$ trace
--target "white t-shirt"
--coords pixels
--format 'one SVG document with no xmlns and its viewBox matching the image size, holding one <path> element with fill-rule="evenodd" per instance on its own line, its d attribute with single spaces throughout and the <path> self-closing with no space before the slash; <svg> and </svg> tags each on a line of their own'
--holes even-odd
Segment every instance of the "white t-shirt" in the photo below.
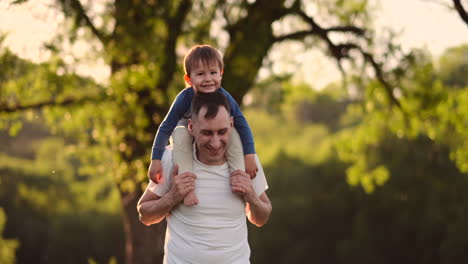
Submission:
<svg viewBox="0 0 468 264">
<path fill-rule="evenodd" d="M 217 263 L 243 264 L 249 263 L 250 253 L 247 237 L 247 229 L 245 209 L 245 203 L 240 196 L 232 193 L 230 183 L 230 173 L 227 163 L 217 166 L 208 166 L 197 160 L 194 153 L 193 171 L 197 177 L 196 182 L 195 192 L 199 201 L 198 205 L 186 206 L 182 203 L 173 208 L 167 219 L 168 226 L 166 231 L 165 252 L 164 263 L 198 263 L 202 264 Z M 161 161 L 164 174 L 162 183 L 156 184 L 150 181 L 149 190 L 161 197 L 169 191 L 173 165 L 171 149 L 167 148 Z M 268 187 L 264 172 L 256 155 L 257 165 L 259 169 L 257 175 L 253 180 L 253 186 L 257 195 L 262 194 Z"/>
</svg>

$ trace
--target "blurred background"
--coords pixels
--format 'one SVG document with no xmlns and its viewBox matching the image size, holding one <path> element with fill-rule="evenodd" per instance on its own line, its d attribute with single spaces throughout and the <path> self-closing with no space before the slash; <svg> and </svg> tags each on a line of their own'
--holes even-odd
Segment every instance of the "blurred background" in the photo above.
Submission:
<svg viewBox="0 0 468 264">
<path fill-rule="evenodd" d="M 137 220 L 136 203 L 148 181 L 146 176 L 154 136 L 174 97 L 184 87 L 182 61 L 185 52 L 194 44 L 207 43 L 219 48 L 225 60 L 224 86 L 239 103 L 253 131 L 257 151 L 266 172 L 273 209 L 270 221 L 261 229 L 248 224 L 252 263 L 428 263 L 468 263 L 468 63 L 468 1 L 452 0 L 380 0 L 162 0 L 100 1 L 80 0 L 7 1 L 0 1 L 0 263 L 158 263 L 162 261 L 165 223 L 146 227 Z"/>
</svg>

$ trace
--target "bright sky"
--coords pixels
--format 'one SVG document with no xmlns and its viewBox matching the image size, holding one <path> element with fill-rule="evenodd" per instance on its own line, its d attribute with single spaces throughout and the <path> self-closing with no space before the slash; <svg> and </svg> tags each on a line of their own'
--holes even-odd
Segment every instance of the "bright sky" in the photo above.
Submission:
<svg viewBox="0 0 468 264">
<path fill-rule="evenodd" d="M 401 42 L 405 48 L 424 47 L 430 50 L 434 56 L 440 55 L 446 48 L 468 42 L 468 26 L 462 22 L 456 13 L 439 4 L 434 0 L 373 0 L 380 2 L 381 10 L 378 16 L 377 27 L 385 26 L 402 31 Z M 48 41 L 57 29 L 57 21 L 63 19 L 60 13 L 56 13 L 45 6 L 53 0 L 43 0 L 40 4 L 35 1 L 30 1 L 26 4 L 18 6 L 10 6 L 7 1 L 0 1 L 0 32 L 8 32 L 5 43 L 12 51 L 23 57 L 37 61 L 47 59 L 48 55 L 41 47 L 44 41 Z M 331 80 L 333 76 L 337 76 L 337 71 L 332 65 L 315 51 L 311 51 L 301 55 L 304 65 L 301 75 L 306 76 L 308 80 L 313 80 L 313 87 L 319 88 Z M 100 81 L 105 80 L 109 74 L 102 61 L 98 61 L 86 67 L 82 66 L 76 69 L 80 73 L 91 76 Z M 77 44 L 73 51 L 77 53 L 84 53 L 86 44 Z M 445 0 L 445 3 L 450 4 L 450 0 Z M 468 0 L 463 3 L 468 7 Z"/>
</svg>

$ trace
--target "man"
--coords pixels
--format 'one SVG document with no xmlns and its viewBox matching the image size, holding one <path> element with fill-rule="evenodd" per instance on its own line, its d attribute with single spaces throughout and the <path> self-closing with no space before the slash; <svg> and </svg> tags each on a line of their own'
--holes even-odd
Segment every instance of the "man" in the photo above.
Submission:
<svg viewBox="0 0 468 264">
<path fill-rule="evenodd" d="M 168 223 L 166 235 L 164 263 L 249 263 L 250 251 L 247 239 L 247 231 L 246 216 L 252 224 L 260 227 L 266 223 L 273 208 L 266 194 L 267 185 L 264 173 L 257 159 L 259 170 L 255 179 L 251 180 L 248 174 L 239 170 L 230 173 L 225 156 L 233 121 L 229 114 L 229 103 L 222 93 L 216 92 L 207 94 L 198 93 L 193 97 L 191 110 L 192 118 L 188 124 L 189 132 L 194 136 L 193 173 L 187 172 L 178 175 L 178 169 L 176 164 L 172 164 L 172 157 L 170 148 L 166 150 L 161 161 L 164 170 L 170 177 L 165 176 L 163 183 L 155 184 L 151 181 L 138 203 L 138 209 L 141 221 L 146 225 L 157 223 L 166 218 Z M 195 190 L 200 204 L 193 206 L 186 206 L 181 203 L 186 194 Z"/>
</svg>

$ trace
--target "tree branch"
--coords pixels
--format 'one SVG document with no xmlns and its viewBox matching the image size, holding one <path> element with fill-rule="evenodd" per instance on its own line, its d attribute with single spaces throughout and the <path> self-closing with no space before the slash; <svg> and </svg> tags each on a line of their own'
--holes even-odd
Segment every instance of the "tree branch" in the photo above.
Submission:
<svg viewBox="0 0 468 264">
<path fill-rule="evenodd" d="M 394 96 L 392 87 L 385 78 L 380 64 L 376 62 L 373 56 L 358 45 L 354 43 L 346 43 L 336 44 L 329 38 L 328 33 L 332 32 L 347 33 L 351 33 L 357 36 L 366 38 L 365 36 L 366 31 L 364 29 L 354 26 L 338 26 L 326 28 L 321 27 L 314 19 L 301 10 L 296 8 L 293 12 L 300 16 L 304 21 L 310 25 L 311 29 L 307 30 L 294 32 L 286 35 L 280 36 L 275 38 L 275 41 L 292 40 L 303 40 L 305 37 L 313 35 L 318 37 L 326 43 L 328 47 L 328 50 L 332 56 L 336 59 L 339 70 L 343 73 L 344 71 L 341 65 L 341 59 L 350 59 L 349 51 L 353 49 L 358 51 L 363 57 L 365 62 L 370 64 L 378 81 L 382 84 L 391 103 L 395 105 L 402 110 L 403 110 L 399 101 Z"/>
<path fill-rule="evenodd" d="M 157 86 L 163 90 L 167 90 L 176 70 L 176 55 L 175 50 L 177 39 L 182 32 L 182 26 L 184 21 L 192 6 L 192 2 L 188 0 L 183 0 L 179 5 L 176 12 L 173 17 L 169 18 L 168 23 L 169 32 L 164 46 L 165 54 L 166 56 L 162 62 L 162 68 L 165 69 L 165 74 L 162 75 Z"/>
<path fill-rule="evenodd" d="M 274 42 L 280 42 L 286 40 L 303 40 L 305 37 L 313 35 L 318 35 L 318 31 L 314 29 L 310 29 L 312 30 L 307 30 L 299 31 L 284 35 L 277 37 L 274 38 Z"/>
<path fill-rule="evenodd" d="M 453 0 L 455 10 L 456 10 L 461 18 L 465 23 L 468 27 L 468 14 L 464 8 L 461 2 L 461 0 Z"/>
<path fill-rule="evenodd" d="M 390 100 L 392 104 L 394 104 L 403 111 L 401 104 L 394 96 L 392 87 L 389 82 L 385 79 L 383 71 L 381 66 L 374 58 L 371 54 L 365 51 L 359 46 L 355 44 L 349 43 L 346 44 L 342 44 L 341 46 L 345 46 L 348 51 L 352 49 L 358 50 L 359 52 L 363 57 L 366 62 L 370 63 L 375 75 L 378 80 L 383 86 L 387 95 L 387 96 Z"/>
<path fill-rule="evenodd" d="M 35 103 L 22 105 L 18 104 L 13 106 L 4 105 L 0 105 L 0 113 L 12 113 L 24 111 L 29 110 L 34 110 L 41 109 L 47 107 L 64 107 L 68 106 L 79 105 L 91 102 L 100 102 L 109 97 L 102 94 L 102 95 L 91 97 L 90 96 L 81 98 L 68 98 L 58 101 L 53 98 L 49 100 L 44 101 Z"/>
<path fill-rule="evenodd" d="M 80 1 L 81 0 L 70 0 L 71 7 L 76 13 L 77 18 L 77 23 L 84 23 L 84 25 L 88 27 L 91 31 L 102 43 L 105 46 L 108 41 L 108 36 L 105 36 L 105 34 L 97 29 L 87 14 L 82 5 Z M 65 5 L 64 1 L 62 1 L 62 4 Z"/>
<path fill-rule="evenodd" d="M 365 36 L 366 31 L 364 29 L 354 26 L 349 25 L 347 26 L 339 26 L 327 28 L 323 29 L 327 32 L 337 32 L 348 33 L 352 33 L 358 36 Z"/>
</svg>

